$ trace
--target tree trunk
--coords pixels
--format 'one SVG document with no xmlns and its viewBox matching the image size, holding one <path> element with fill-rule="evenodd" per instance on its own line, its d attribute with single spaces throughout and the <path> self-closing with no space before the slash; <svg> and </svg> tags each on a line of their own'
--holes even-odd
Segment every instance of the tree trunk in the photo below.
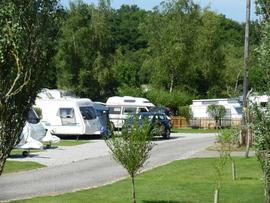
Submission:
<svg viewBox="0 0 270 203">
<path fill-rule="evenodd" d="M 7 156 L 1 156 L 0 159 L 0 176 L 1 176 L 4 168 L 5 162 L 6 162 Z"/>
<path fill-rule="evenodd" d="M 173 91 L 174 79 L 174 74 L 172 72 L 171 76 L 170 87 L 170 91 L 169 89 L 170 93 Z"/>
<path fill-rule="evenodd" d="M 242 126 L 242 129 L 240 135 L 240 145 L 242 146 L 246 146 L 247 140 L 247 131 L 246 127 Z"/>
<path fill-rule="evenodd" d="M 132 184 L 132 202 L 135 203 L 136 203 L 136 199 L 135 186 L 135 179 L 134 175 L 131 176 Z"/>
<path fill-rule="evenodd" d="M 248 158 L 249 157 L 250 145 L 250 132 L 248 128 L 247 131 L 247 140 L 246 145 L 245 158 Z"/>
</svg>

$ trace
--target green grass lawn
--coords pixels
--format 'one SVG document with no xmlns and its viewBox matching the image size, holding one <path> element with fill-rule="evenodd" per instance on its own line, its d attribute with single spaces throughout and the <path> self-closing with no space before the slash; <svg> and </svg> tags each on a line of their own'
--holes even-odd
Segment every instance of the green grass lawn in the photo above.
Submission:
<svg viewBox="0 0 270 203">
<path fill-rule="evenodd" d="M 184 128 L 173 128 L 172 131 L 172 133 L 216 133 L 219 131 L 216 129 L 200 129 Z"/>
<path fill-rule="evenodd" d="M 63 146 L 74 146 L 88 143 L 91 141 L 83 140 L 60 140 L 60 142 L 58 143 L 52 144 L 52 147 Z M 17 156 L 22 155 L 23 150 L 24 151 L 28 151 L 27 150 L 17 149 L 13 149 L 10 154 L 12 156 Z M 30 150 L 30 154 L 32 153 L 41 152 L 44 150 Z M 44 146 L 46 146 L 46 143 L 44 143 Z"/>
<path fill-rule="evenodd" d="M 10 154 L 12 156 L 18 156 L 22 155 L 23 150 L 24 151 L 28 151 L 29 150 L 17 149 L 13 149 Z M 34 153 L 42 151 L 43 150 L 30 150 L 30 153 Z"/>
<path fill-rule="evenodd" d="M 54 146 L 72 146 L 84 144 L 88 143 L 91 141 L 83 140 L 67 140 L 61 139 L 59 143 L 53 144 L 51 145 Z"/>
<path fill-rule="evenodd" d="M 42 165 L 34 162 L 29 162 L 11 161 L 7 161 L 7 162 L 4 169 L 4 173 L 10 173 L 22 171 L 30 170 L 42 167 L 46 167 Z M 83 140 L 61 140 L 60 142 L 52 145 L 52 147 L 55 146 L 72 146 L 79 145 L 87 143 L 89 143 L 89 141 Z M 17 149 L 13 149 L 10 154 L 10 157 L 22 156 L 22 152 L 28 150 Z M 30 154 L 33 154 L 37 152 L 42 152 L 42 150 L 30 150 Z M 53 150 L 52 148 L 51 150 Z"/>
<path fill-rule="evenodd" d="M 17 172 L 21 171 L 25 171 L 39 168 L 45 167 L 45 166 L 35 162 L 27 162 L 11 161 L 7 161 L 4 167 L 4 171 L 3 172 L 4 174 Z"/>
<path fill-rule="evenodd" d="M 230 146 L 230 148 L 227 146 L 223 146 L 223 150 L 225 151 L 229 151 L 230 150 L 231 152 L 240 151 L 246 151 L 246 146 Z M 209 146 L 207 149 L 207 150 L 212 151 L 220 151 L 222 147 L 220 146 L 222 145 L 215 143 L 217 144 L 212 145 L 214 146 Z M 255 147 L 253 146 L 251 146 L 250 149 L 250 151 L 255 151 Z"/>
<path fill-rule="evenodd" d="M 143 173 L 137 177 L 136 182 L 137 199 L 139 203 L 206 203 L 213 202 L 213 195 L 215 182 L 215 178 L 213 166 L 216 160 L 215 158 L 207 158 L 205 159 L 194 159 L 177 161 L 165 166 L 159 167 L 153 170 Z M 220 193 L 220 203 L 257 203 L 264 201 L 263 181 L 261 180 L 262 174 L 256 158 L 251 158 L 247 159 L 241 158 L 236 158 L 237 170 L 237 181 L 231 181 L 231 174 L 230 163 L 226 166 Z M 90 189 L 72 193 L 67 193 L 63 195 L 35 198 L 28 200 L 17 202 L 44 202 L 53 203 L 70 202 L 74 203 L 78 202 L 103 203 L 126 203 L 131 201 L 130 196 L 131 184 L 129 178 L 115 183 L 94 189 Z"/>
</svg>

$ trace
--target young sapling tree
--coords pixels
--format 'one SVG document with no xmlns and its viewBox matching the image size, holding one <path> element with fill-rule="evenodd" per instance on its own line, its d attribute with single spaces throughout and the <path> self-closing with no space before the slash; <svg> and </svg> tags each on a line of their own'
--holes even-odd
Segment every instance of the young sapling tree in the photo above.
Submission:
<svg viewBox="0 0 270 203">
<path fill-rule="evenodd" d="M 207 106 L 207 112 L 211 118 L 212 117 L 215 121 L 215 126 L 216 128 L 220 128 L 221 126 L 221 119 L 225 116 L 226 112 L 226 110 L 224 106 L 223 105 L 219 105 L 214 104 Z"/>
<path fill-rule="evenodd" d="M 111 139 L 105 139 L 106 143 L 112 153 L 113 158 L 123 166 L 127 171 L 131 178 L 132 186 L 132 203 L 136 203 L 135 181 L 135 177 L 140 169 L 144 166 L 143 165 L 150 155 L 149 153 L 153 146 L 151 142 L 150 130 L 150 126 L 147 121 L 139 121 L 138 117 L 133 117 L 127 120 L 128 124 L 123 127 L 122 132 L 117 134 L 113 134 Z"/>
</svg>

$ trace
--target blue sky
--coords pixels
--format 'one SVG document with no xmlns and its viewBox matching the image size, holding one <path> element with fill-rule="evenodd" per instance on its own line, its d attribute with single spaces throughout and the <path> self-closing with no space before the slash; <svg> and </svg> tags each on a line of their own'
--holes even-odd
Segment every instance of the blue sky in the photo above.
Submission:
<svg viewBox="0 0 270 203">
<path fill-rule="evenodd" d="M 211 10 L 224 14 L 227 18 L 230 18 L 239 22 L 244 22 L 245 20 L 245 16 L 246 0 L 194 0 L 194 2 L 198 3 L 202 6 L 200 7 L 205 7 L 209 6 Z M 123 4 L 128 4 L 130 5 L 135 4 L 139 6 L 141 8 L 148 10 L 150 10 L 155 6 L 159 5 L 162 0 L 111 0 L 113 9 L 114 8 L 118 8 Z M 251 19 L 256 19 L 256 15 L 254 14 L 255 8 L 254 1 L 256 0 L 251 0 L 252 4 L 251 5 Z M 69 3 L 70 0 L 60 0 L 63 6 L 67 7 Z M 98 1 L 99 0 L 83 0 L 87 3 L 95 3 L 95 5 Z"/>
</svg>

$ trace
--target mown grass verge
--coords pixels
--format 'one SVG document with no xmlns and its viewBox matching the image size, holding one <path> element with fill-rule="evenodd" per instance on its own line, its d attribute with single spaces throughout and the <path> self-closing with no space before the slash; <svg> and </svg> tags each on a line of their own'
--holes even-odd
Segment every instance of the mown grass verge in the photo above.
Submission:
<svg viewBox="0 0 270 203">
<path fill-rule="evenodd" d="M 138 203 L 206 203 L 213 202 L 213 196 L 215 181 L 214 165 L 217 159 L 215 158 L 206 158 L 202 159 L 194 159 L 177 161 L 141 174 L 136 178 L 136 186 Z M 247 158 L 249 159 L 239 158 L 235 158 L 237 166 L 237 180 L 232 182 L 230 164 L 228 163 L 223 171 L 225 172 L 222 183 L 220 194 L 220 203 L 246 203 L 263 202 L 263 198 L 264 192 L 263 188 L 262 173 L 256 158 Z M 17 202 L 44 202 L 49 203 L 68 202 L 75 203 L 79 202 L 108 203 L 124 203 L 131 202 L 130 195 L 130 190 L 131 184 L 129 178 L 115 183 L 94 189 L 90 189 L 72 193 L 67 193 L 63 195 L 43 197 L 35 198 Z M 77 178 L 80 178 L 79 173 Z"/>
<path fill-rule="evenodd" d="M 218 133 L 218 130 L 216 129 L 201 129 L 185 128 L 173 128 L 172 131 L 172 133 Z"/>
<path fill-rule="evenodd" d="M 3 172 L 4 174 L 17 172 L 31 170 L 39 168 L 45 167 L 44 165 L 34 162 L 28 162 L 12 161 L 7 161 L 4 167 L 4 171 Z"/>
<path fill-rule="evenodd" d="M 88 143 L 91 141 L 81 140 L 67 140 L 61 139 L 59 143 L 53 144 L 51 145 L 56 146 L 74 146 Z"/>
</svg>

